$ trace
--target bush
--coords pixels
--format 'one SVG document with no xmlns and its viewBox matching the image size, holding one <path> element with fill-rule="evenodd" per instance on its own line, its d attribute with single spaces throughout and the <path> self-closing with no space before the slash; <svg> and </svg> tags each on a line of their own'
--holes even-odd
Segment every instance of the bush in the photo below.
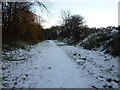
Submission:
<svg viewBox="0 0 120 90">
<path fill-rule="evenodd" d="M 120 51 L 119 53 L 120 49 L 120 46 L 119 48 L 120 43 L 120 39 L 118 33 L 117 32 L 115 33 L 111 33 L 111 31 L 103 31 L 105 32 L 101 31 L 103 32 L 96 33 L 92 35 L 91 34 L 91 38 L 89 35 L 89 39 L 88 37 L 86 41 L 83 40 L 82 44 L 81 42 L 81 45 L 83 48 L 91 50 L 92 49 L 96 50 L 97 49 L 101 47 L 101 46 L 104 48 L 101 48 L 102 51 L 105 50 L 105 53 L 110 54 L 114 56 L 120 56 Z"/>
<path fill-rule="evenodd" d="M 112 40 L 108 43 L 105 45 L 106 50 L 105 53 L 109 53 L 114 56 L 120 56 L 120 46 L 119 48 L 120 42 L 119 35 L 118 34 L 114 36 L 113 40 Z"/>
</svg>

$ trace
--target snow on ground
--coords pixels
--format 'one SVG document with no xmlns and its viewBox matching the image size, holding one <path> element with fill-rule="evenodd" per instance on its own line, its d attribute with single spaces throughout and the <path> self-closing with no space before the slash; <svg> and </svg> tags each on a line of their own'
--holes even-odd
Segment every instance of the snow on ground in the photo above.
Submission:
<svg viewBox="0 0 120 90">
<path fill-rule="evenodd" d="M 61 47 L 75 62 L 79 64 L 81 68 L 87 72 L 92 76 L 95 77 L 98 81 L 99 79 L 99 85 L 98 83 L 94 85 L 96 86 L 94 87 L 110 87 L 108 86 L 112 87 L 111 86 L 115 88 L 116 87 L 117 89 L 119 80 L 118 77 L 119 77 L 118 74 L 118 62 L 119 58 L 117 58 L 119 57 L 115 58 L 110 55 L 102 53 L 104 52 L 99 51 L 95 51 L 83 49 L 82 47 L 77 47 L 65 45 L 61 45 Z"/>
<path fill-rule="evenodd" d="M 94 51 L 90 51 L 80 48 L 72 46 L 68 46 L 67 44 L 57 41 L 49 40 L 45 41 L 35 45 L 28 50 L 24 50 L 20 49 L 15 51 L 5 53 L 4 51 L 3 57 L 9 56 L 10 60 L 11 60 L 11 55 L 14 60 L 13 61 L 4 60 L 6 59 L 5 57 L 3 61 L 2 59 L 2 71 L 3 79 L 2 83 L 3 87 L 8 88 L 12 87 L 23 88 L 96 88 L 111 87 L 117 88 L 118 86 L 118 71 L 117 73 L 118 67 L 118 59 L 107 55 L 105 55 L 101 52 Z"/>
</svg>

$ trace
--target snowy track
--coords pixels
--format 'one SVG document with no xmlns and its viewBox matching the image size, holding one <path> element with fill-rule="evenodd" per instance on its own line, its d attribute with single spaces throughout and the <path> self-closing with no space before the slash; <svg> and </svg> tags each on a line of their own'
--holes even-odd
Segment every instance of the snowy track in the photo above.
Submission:
<svg viewBox="0 0 120 90">
<path fill-rule="evenodd" d="M 3 79 L 4 79 L 3 83 L 3 87 L 7 87 L 28 88 L 91 88 L 98 83 L 98 87 L 101 82 L 93 76 L 89 75 L 89 73 L 82 69 L 80 65 L 79 65 L 70 57 L 68 55 L 63 49 L 58 46 L 57 46 L 55 42 L 51 40 L 48 40 L 38 44 L 28 52 L 25 53 L 32 56 L 27 59 L 28 60 L 22 61 L 9 61 L 3 60 Z M 25 51 L 21 51 L 21 53 L 23 52 Z"/>
</svg>

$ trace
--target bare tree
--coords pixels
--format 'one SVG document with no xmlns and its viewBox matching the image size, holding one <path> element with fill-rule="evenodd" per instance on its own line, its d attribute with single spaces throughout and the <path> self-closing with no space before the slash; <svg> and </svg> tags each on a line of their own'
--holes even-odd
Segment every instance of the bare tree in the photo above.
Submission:
<svg viewBox="0 0 120 90">
<path fill-rule="evenodd" d="M 62 9 L 61 12 L 61 14 L 62 24 L 65 24 L 67 19 L 71 16 L 70 10 L 69 12 L 68 10 L 66 11 Z"/>
<path fill-rule="evenodd" d="M 82 26 L 83 28 L 84 22 L 83 20 L 85 19 L 80 15 L 70 15 L 72 14 L 68 11 L 63 10 L 61 11 L 62 25 L 63 26 L 62 30 L 64 33 L 65 39 L 67 37 L 68 38 L 72 37 L 73 38 L 76 40 L 80 40 L 79 39 L 81 28 Z"/>
<path fill-rule="evenodd" d="M 15 41 L 16 40 L 21 40 L 19 39 L 25 40 L 28 35 L 28 40 L 29 38 L 29 37 L 34 38 L 33 40 L 37 39 L 37 37 L 39 35 L 35 35 L 39 33 L 37 33 L 41 28 L 40 20 L 36 18 L 39 18 L 32 12 L 31 7 L 35 5 L 36 4 L 41 8 L 45 8 L 43 9 L 48 10 L 46 6 L 45 6 L 43 2 L 39 2 L 39 0 L 34 0 L 34 2 L 2 2 L 2 22 L 3 30 L 2 28 L 3 32 L 3 41 L 7 41 L 11 43 Z M 39 21 L 39 25 L 35 25 L 38 23 Z M 29 34 L 29 35 L 27 34 L 28 32 Z M 35 40 L 38 41 L 40 40 Z"/>
</svg>

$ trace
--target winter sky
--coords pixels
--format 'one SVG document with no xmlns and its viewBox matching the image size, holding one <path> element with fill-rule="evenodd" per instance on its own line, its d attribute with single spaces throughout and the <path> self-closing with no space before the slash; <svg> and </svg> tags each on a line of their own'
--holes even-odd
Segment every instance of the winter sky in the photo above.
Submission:
<svg viewBox="0 0 120 90">
<path fill-rule="evenodd" d="M 62 8 L 64 10 L 68 10 L 72 13 L 70 14 L 78 14 L 84 17 L 86 22 L 86 26 L 87 25 L 90 27 L 101 27 L 114 26 L 118 26 L 118 4 L 119 0 L 47 0 L 52 3 L 50 3 L 49 10 L 50 14 L 42 13 L 43 15 L 42 14 L 43 18 L 47 21 L 42 25 L 46 28 L 48 28 L 52 26 L 53 25 L 59 25 L 60 23 L 61 12 Z"/>
</svg>

